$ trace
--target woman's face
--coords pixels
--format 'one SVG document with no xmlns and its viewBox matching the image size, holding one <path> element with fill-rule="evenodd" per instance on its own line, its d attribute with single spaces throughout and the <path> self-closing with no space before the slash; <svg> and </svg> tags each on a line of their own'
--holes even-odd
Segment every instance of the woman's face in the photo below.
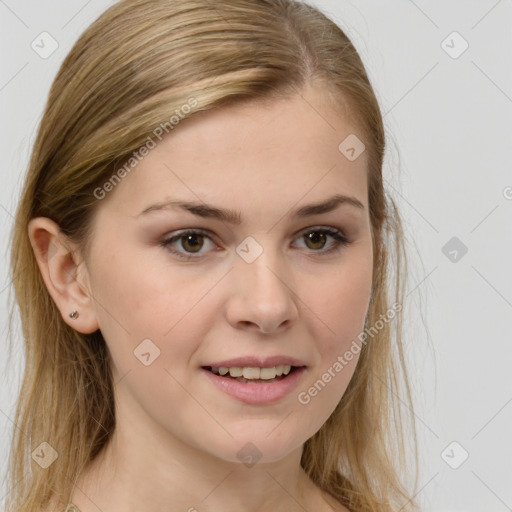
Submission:
<svg viewBox="0 0 512 512">
<path fill-rule="evenodd" d="M 141 433 L 150 430 L 163 441 L 176 442 L 227 461 L 240 462 L 246 455 L 266 462 L 277 460 L 296 450 L 322 426 L 339 402 L 353 374 L 358 358 L 353 342 L 363 328 L 371 293 L 373 254 L 367 192 L 366 153 L 349 150 L 353 136 L 339 149 L 340 143 L 352 134 L 363 136 L 327 103 L 325 89 L 309 87 L 302 94 L 265 104 L 253 102 L 199 114 L 177 125 L 98 205 L 91 250 L 87 262 L 87 283 L 97 321 L 113 358 L 118 425 L 125 424 Z M 237 376 L 237 367 L 266 367 L 256 382 L 240 382 L 229 376 L 213 375 L 209 367 L 227 366 Z M 301 367 L 275 382 L 264 382 L 285 365 Z M 348 196 L 361 203 L 332 201 L 335 196 Z M 256 377 L 259 371 L 245 370 L 246 377 Z M 351 361 L 343 356 L 351 348 L 353 355 Z M 346 237 L 347 246 L 338 237 Z"/>
</svg>

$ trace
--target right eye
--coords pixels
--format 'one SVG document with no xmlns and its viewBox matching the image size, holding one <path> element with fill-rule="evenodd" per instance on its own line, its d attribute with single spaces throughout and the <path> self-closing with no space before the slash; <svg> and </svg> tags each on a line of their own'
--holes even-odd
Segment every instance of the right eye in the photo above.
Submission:
<svg viewBox="0 0 512 512">
<path fill-rule="evenodd" d="M 160 242 L 160 245 L 179 257 L 188 260 L 199 257 L 193 254 L 203 254 L 199 252 L 204 246 L 205 240 L 209 240 L 213 245 L 213 243 L 205 230 L 197 229 L 190 229 L 178 232 L 170 233 L 174 236 L 168 236 Z M 184 252 L 175 247 L 179 245 Z"/>
</svg>

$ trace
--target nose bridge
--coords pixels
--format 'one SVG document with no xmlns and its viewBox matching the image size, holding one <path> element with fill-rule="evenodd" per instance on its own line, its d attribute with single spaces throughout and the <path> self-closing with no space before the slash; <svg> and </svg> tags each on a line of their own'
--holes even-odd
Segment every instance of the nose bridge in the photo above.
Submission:
<svg viewBox="0 0 512 512">
<path fill-rule="evenodd" d="M 235 265 L 238 269 L 238 273 L 246 284 L 253 288 L 253 293 L 264 296 L 276 293 L 280 295 L 286 295 L 289 291 L 284 282 L 287 273 L 281 270 L 285 268 L 281 261 L 282 257 L 279 252 L 279 248 L 275 247 L 270 236 L 264 237 L 259 235 L 257 240 L 253 237 L 249 237 L 236 249 L 240 259 Z"/>
<path fill-rule="evenodd" d="M 290 281 L 290 275 L 279 248 L 275 246 L 270 236 L 259 236 L 257 237 L 249 237 L 241 243 L 237 249 L 237 257 L 232 277 L 235 281 L 234 293 L 232 297 L 231 320 L 237 322 L 250 322 L 256 324 L 267 333 L 279 327 L 284 321 L 295 319 L 297 312 Z"/>
</svg>

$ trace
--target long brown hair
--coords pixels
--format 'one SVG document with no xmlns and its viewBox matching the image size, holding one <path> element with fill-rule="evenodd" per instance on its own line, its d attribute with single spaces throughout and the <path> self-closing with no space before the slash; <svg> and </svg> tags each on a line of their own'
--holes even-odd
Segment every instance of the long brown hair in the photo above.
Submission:
<svg viewBox="0 0 512 512">
<path fill-rule="evenodd" d="M 81 471 L 106 446 L 115 427 L 114 398 L 110 356 L 100 331 L 84 336 L 66 325 L 44 284 L 27 234 L 28 221 L 39 216 L 51 218 L 86 254 L 91 235 L 90 222 L 98 201 L 96 192 L 162 125 L 168 133 L 173 127 L 169 117 L 175 112 L 181 119 L 202 111 L 249 99 L 270 99 L 297 93 L 312 80 L 323 80 L 340 106 L 355 119 L 360 128 L 368 156 L 368 194 L 374 249 L 373 291 L 365 326 L 370 330 L 394 304 L 403 304 L 404 280 L 407 270 L 401 221 L 395 203 L 383 187 L 382 168 L 385 145 L 385 132 L 379 105 L 359 54 L 343 30 L 313 6 L 293 0 L 122 0 L 111 7 L 84 32 L 65 59 L 53 83 L 32 152 L 12 235 L 11 273 L 22 326 L 26 363 L 16 413 L 14 435 L 9 459 L 7 512 L 31 511 L 70 501 L 73 485 Z M 395 316 L 362 344 L 358 364 L 346 392 L 330 418 L 304 446 L 301 465 L 315 484 L 353 511 L 384 512 L 415 507 L 404 483 L 404 473 L 416 467 L 415 433 L 410 392 L 402 344 L 402 307 Z M 44 470 L 31 459 L 31 452 L 46 441 L 59 453 L 57 459 Z M 409 438 L 413 440 L 413 466 L 405 466 L 404 410 L 408 414 Z M 183 108 L 193 98 L 194 108 Z"/>
</svg>

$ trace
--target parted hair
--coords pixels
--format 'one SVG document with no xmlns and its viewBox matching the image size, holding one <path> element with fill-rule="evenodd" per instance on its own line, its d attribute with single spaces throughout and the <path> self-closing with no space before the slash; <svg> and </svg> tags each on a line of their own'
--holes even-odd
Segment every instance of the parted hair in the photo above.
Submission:
<svg viewBox="0 0 512 512">
<path fill-rule="evenodd" d="M 21 320 L 25 365 L 14 419 L 13 438 L 8 464 L 6 512 L 39 511 L 55 503 L 64 506 L 70 501 L 74 483 L 85 467 L 108 443 L 116 424 L 110 354 L 100 331 L 84 335 L 67 326 L 45 286 L 28 235 L 28 222 L 35 217 L 50 217 L 85 254 L 92 236 L 91 220 L 98 203 L 96 191 L 163 125 L 169 129 L 169 116 L 178 111 L 183 119 L 199 112 L 249 100 L 283 98 L 299 93 L 304 86 L 317 80 L 325 84 L 326 93 L 358 126 L 367 151 L 368 198 L 374 253 L 372 297 L 364 326 L 371 328 L 394 303 L 403 304 L 407 268 L 403 229 L 399 211 L 383 183 L 382 171 L 386 142 L 382 113 L 360 55 L 343 30 L 317 8 L 296 0 L 123 0 L 111 6 L 84 31 L 64 60 L 51 87 L 26 172 L 11 237 L 11 273 L 15 298 L 11 306 L 11 341 L 16 306 Z M 405 477 L 415 474 L 417 455 L 411 392 L 403 345 L 403 307 L 396 315 L 361 346 L 358 364 L 346 391 L 327 422 L 304 445 L 300 464 L 315 484 L 353 512 L 389 512 L 417 510 Z M 30 453 L 45 440 L 58 452 L 58 458 L 45 470 L 33 461 Z M 194 97 L 194 109 L 179 109 Z"/>
</svg>

